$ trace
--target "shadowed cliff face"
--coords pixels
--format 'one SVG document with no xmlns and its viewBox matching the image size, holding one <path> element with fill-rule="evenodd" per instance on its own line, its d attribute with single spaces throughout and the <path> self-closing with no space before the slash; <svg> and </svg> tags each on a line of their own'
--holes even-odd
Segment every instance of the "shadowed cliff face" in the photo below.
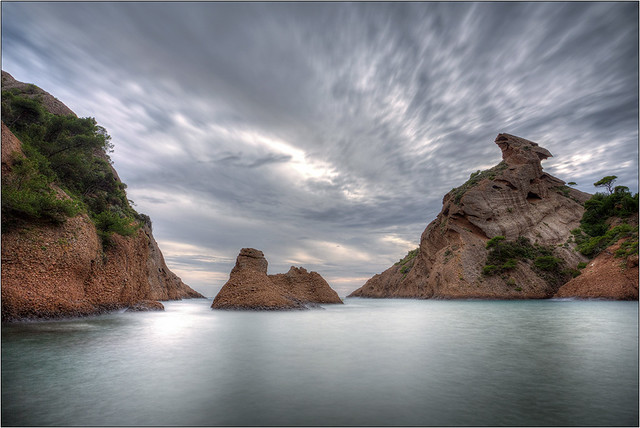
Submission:
<svg viewBox="0 0 640 428">
<path fill-rule="evenodd" d="M 88 315 L 144 303 L 148 306 L 154 306 L 147 301 L 160 300 L 171 300 L 203 296 L 186 285 L 168 268 L 149 227 L 145 225 L 132 236 L 126 237 L 114 234 L 112 238 L 112 245 L 104 250 L 93 223 L 86 214 L 79 214 L 60 225 L 56 225 L 33 221 L 27 221 L 2 233 L 2 321 L 10 321 L 28 318 L 51 318 L 69 316 Z M 2 181 L 11 176 L 15 160 L 24 156 L 19 139 L 2 122 Z M 65 105 L 41 89 L 15 81 L 8 73 L 2 72 L 3 89 L 16 88 L 32 92 L 41 98 L 46 109 L 53 114 L 74 114 Z M 59 199 L 70 198 L 67 194 L 56 186 L 51 185 Z"/>
<path fill-rule="evenodd" d="M 268 263 L 261 251 L 249 248 L 243 248 L 237 258 L 236 264 L 232 270 L 228 281 L 222 288 L 215 298 L 211 307 L 215 309 L 275 310 L 292 309 L 306 309 L 309 304 L 343 303 L 338 295 L 317 272 L 309 272 L 305 269 L 292 266 L 286 274 L 267 275 Z"/>
<path fill-rule="evenodd" d="M 530 141 L 507 134 L 499 134 L 495 141 L 502 151 L 503 161 L 489 170 L 472 174 L 470 180 L 445 195 L 442 209 L 435 220 L 431 222 L 421 236 L 419 251 L 413 266 L 409 272 L 401 272 L 401 265 L 397 264 L 370 279 L 365 285 L 353 292 L 351 296 L 370 297 L 465 298 L 542 298 L 552 296 L 559 286 L 534 269 L 531 262 L 519 261 L 516 267 L 501 275 L 482 275 L 487 258 L 486 241 L 498 235 L 512 241 L 525 236 L 531 243 L 552 247 L 554 256 L 562 260 L 565 266 L 572 268 L 585 259 L 574 251 L 567 241 L 571 230 L 577 227 L 584 211 L 582 205 L 591 195 L 567 187 L 563 181 L 544 172 L 540 162 L 552 155 L 547 150 Z"/>
</svg>

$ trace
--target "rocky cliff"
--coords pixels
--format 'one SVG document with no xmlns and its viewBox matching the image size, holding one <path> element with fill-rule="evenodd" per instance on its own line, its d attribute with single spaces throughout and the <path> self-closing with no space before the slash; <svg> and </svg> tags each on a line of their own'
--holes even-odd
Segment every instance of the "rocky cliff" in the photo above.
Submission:
<svg viewBox="0 0 640 428">
<path fill-rule="evenodd" d="M 533 142 L 508 134 L 499 134 L 495 142 L 502 151 L 502 162 L 491 169 L 474 173 L 467 182 L 444 195 L 442 210 L 423 232 L 418 250 L 380 274 L 376 275 L 349 296 L 359 297 L 464 298 L 543 298 L 553 296 L 561 284 L 570 278 L 569 271 L 585 258 L 574 251 L 569 241 L 570 231 L 578 226 L 584 210 L 583 204 L 591 196 L 566 186 L 565 182 L 544 172 L 540 162 L 551 156 L 550 152 Z M 488 263 L 488 256 L 496 256 L 486 245 L 495 236 L 495 252 L 501 250 L 514 256 L 497 266 Z"/>
<path fill-rule="evenodd" d="M 230 274 L 230 278 L 215 298 L 211 307 L 216 309 L 272 310 L 295 309 L 306 309 L 309 305 L 318 304 L 343 303 L 338 295 L 317 272 L 309 272 L 305 269 L 292 266 L 286 274 L 267 275 L 268 262 L 261 251 L 249 248 L 243 248 L 238 255 L 236 263 Z"/>
<path fill-rule="evenodd" d="M 58 224 L 31 218 L 12 218 L 8 228 L 3 218 L 1 279 L 2 321 L 9 321 L 27 318 L 49 318 L 95 314 L 104 311 L 132 306 L 160 308 L 149 301 L 204 297 L 186 285 L 168 268 L 154 238 L 149 224 L 141 224 L 131 236 L 112 235 L 108 246 L 104 246 L 94 223 L 84 210 Z M 2 122 L 2 186 L 15 182 L 14 166 L 24 159 L 22 143 Z M 16 81 L 3 70 L 2 75 L 3 90 L 10 88 L 24 91 L 22 95 L 37 97 L 48 112 L 57 115 L 75 115 L 58 100 L 39 88 Z M 71 200 L 70 196 L 52 182 L 49 186 L 55 193 L 58 200 Z M 98 157 L 107 157 L 102 151 Z M 114 180 L 119 181 L 114 170 Z"/>
<path fill-rule="evenodd" d="M 555 296 L 561 298 L 570 297 L 627 300 L 638 300 L 639 277 L 638 254 L 624 255 L 624 243 L 630 239 L 621 239 L 615 244 L 607 248 L 592 260 L 588 264 L 582 271 L 580 275 L 570 280 L 559 289 Z"/>
</svg>

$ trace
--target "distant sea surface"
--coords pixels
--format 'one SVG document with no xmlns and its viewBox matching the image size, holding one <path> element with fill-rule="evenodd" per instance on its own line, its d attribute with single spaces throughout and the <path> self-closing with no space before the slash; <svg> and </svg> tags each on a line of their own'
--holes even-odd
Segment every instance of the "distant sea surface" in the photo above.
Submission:
<svg viewBox="0 0 640 428">
<path fill-rule="evenodd" d="M 286 312 L 243 312 L 210 310 L 211 300 L 203 299 L 165 302 L 166 312 L 115 313 L 87 319 L 2 325 L 2 425 L 124 426 L 340 425 L 372 425 L 463 426 L 467 425 L 638 426 L 638 302 L 586 301 L 569 300 L 491 301 L 384 300 L 347 298 L 344 305 L 327 305 L 322 309 Z"/>
</svg>

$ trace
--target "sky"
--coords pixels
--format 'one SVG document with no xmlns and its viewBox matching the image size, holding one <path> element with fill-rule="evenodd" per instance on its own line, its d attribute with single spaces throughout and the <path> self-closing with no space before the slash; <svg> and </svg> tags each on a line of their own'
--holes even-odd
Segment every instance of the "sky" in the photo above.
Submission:
<svg viewBox="0 0 640 428">
<path fill-rule="evenodd" d="M 264 3 L 52 2 L 2 2 L 2 68 L 19 81 L 36 84 L 58 98 L 81 117 L 94 117 L 109 133 L 115 146 L 111 159 L 137 211 L 150 215 L 155 236 L 169 267 L 190 286 L 212 298 L 226 281 L 240 249 L 247 246 L 264 251 L 271 273 L 286 272 L 292 264 L 318 272 L 343 297 L 417 247 L 422 232 L 440 211 L 444 194 L 466 181 L 471 173 L 498 164 L 502 155 L 494 140 L 499 132 L 510 133 L 538 143 L 555 156 L 543 162 L 544 170 L 588 193 L 597 192 L 592 183 L 607 175 L 617 175 L 618 183 L 638 192 L 638 3 L 504 3 Z"/>
</svg>

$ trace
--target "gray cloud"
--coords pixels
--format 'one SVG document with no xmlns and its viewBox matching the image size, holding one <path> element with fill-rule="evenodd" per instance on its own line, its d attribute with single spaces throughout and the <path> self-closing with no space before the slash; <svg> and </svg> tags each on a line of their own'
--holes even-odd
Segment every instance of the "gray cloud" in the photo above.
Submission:
<svg viewBox="0 0 640 428">
<path fill-rule="evenodd" d="M 604 175 L 617 174 L 620 182 L 637 192 L 638 120 L 638 4 L 625 3 L 122 3 L 2 3 L 3 68 L 20 80 L 39 84 L 82 116 L 94 116 L 113 136 L 115 165 L 138 209 L 152 216 L 155 233 L 171 266 L 192 286 L 212 295 L 223 282 L 240 247 L 253 246 L 265 251 L 273 269 L 288 269 L 287 263 L 298 262 L 327 276 L 343 295 L 417 245 L 421 231 L 439 212 L 443 194 L 467 179 L 470 173 L 500 161 L 500 151 L 492 142 L 498 132 L 509 132 L 540 143 L 555 155 L 543 165 L 550 172 L 592 193 L 592 183 Z"/>
</svg>

